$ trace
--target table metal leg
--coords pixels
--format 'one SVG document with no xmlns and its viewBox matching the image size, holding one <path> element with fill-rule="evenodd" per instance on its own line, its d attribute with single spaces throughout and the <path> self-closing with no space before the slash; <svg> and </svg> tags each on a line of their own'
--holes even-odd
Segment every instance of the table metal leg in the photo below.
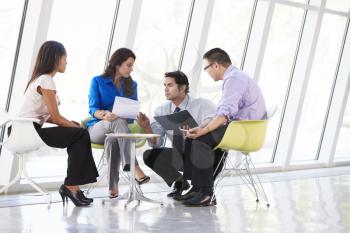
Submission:
<svg viewBox="0 0 350 233">
<path fill-rule="evenodd" d="M 141 191 L 136 188 L 135 171 L 135 166 L 136 148 L 136 144 L 134 139 L 130 139 L 131 143 L 130 148 L 131 146 L 130 157 L 131 155 L 130 162 L 130 182 L 129 187 L 130 187 L 128 200 L 127 201 L 124 206 L 127 207 L 128 204 L 135 200 L 137 200 L 139 204 L 141 202 L 139 201 L 144 201 L 157 204 L 163 205 L 163 203 L 159 201 L 152 200 L 148 198 L 145 197 Z"/>
<path fill-rule="evenodd" d="M 112 202 L 123 199 L 127 199 L 126 204 L 125 202 L 124 207 L 127 207 L 131 202 L 135 200 L 138 201 L 138 204 L 142 201 L 163 205 L 163 202 L 150 199 L 144 196 L 142 191 L 140 187 L 136 184 L 135 175 L 135 168 L 136 148 L 136 140 L 134 139 L 129 139 L 131 143 L 130 148 L 130 156 L 131 156 L 130 160 L 130 164 L 129 185 L 129 192 L 121 195 L 118 197 L 119 198 L 102 200 L 102 205 L 106 202 Z"/>
</svg>

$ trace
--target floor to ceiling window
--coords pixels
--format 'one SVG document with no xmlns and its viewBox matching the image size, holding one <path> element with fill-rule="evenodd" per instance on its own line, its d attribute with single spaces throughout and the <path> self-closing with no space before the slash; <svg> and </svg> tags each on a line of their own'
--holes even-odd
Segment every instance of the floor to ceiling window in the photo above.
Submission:
<svg viewBox="0 0 350 233">
<path fill-rule="evenodd" d="M 269 121 L 267 136 L 264 148 L 256 153 L 260 156 L 254 156 L 254 161 L 259 162 L 270 162 L 277 135 L 278 128 L 284 104 L 293 67 L 293 62 L 295 54 L 297 50 L 299 35 L 303 21 L 304 9 L 278 4 L 276 4 L 274 10 L 264 56 L 261 68 L 261 72 L 258 78 L 258 84 L 262 89 L 266 102 L 267 108 L 277 107 L 276 113 L 274 115 Z"/>
<path fill-rule="evenodd" d="M 181 48 L 183 43 L 187 21 L 190 9 L 191 1 L 187 0 L 150 0 L 142 2 L 136 33 L 135 33 L 133 49 L 137 57 L 134 67 L 133 77 L 138 83 L 139 98 L 142 103 L 141 110 L 149 115 L 153 114 L 154 109 L 158 106 L 165 100 L 163 84 L 164 74 L 166 72 L 172 71 L 177 69 L 180 58 Z"/>
<path fill-rule="evenodd" d="M 79 122 L 84 118 L 88 116 L 88 93 L 91 80 L 93 76 L 101 74 L 104 69 L 105 59 L 107 51 L 110 32 L 113 19 L 116 0 L 109 0 L 101 2 L 81 0 L 73 1 L 61 0 L 53 2 L 52 10 L 48 29 L 47 40 L 55 40 L 63 43 L 67 51 L 67 59 L 68 65 L 65 73 L 61 74 L 56 74 L 55 79 L 57 90 L 57 94 L 60 100 L 60 111 L 62 115 L 69 119 Z M 65 150 L 57 149 L 48 149 L 44 148 L 39 151 L 40 156 L 33 158 L 28 164 L 28 171 L 31 176 L 43 177 L 56 176 L 65 176 L 67 158 Z"/>
<path fill-rule="evenodd" d="M 337 160 L 341 160 L 343 159 L 348 160 L 350 157 L 350 145 L 349 141 L 350 135 L 350 102 L 348 97 L 347 105 L 344 114 L 339 135 L 335 153 L 335 159 Z"/>
<path fill-rule="evenodd" d="M 23 10 L 25 0 L 4 0 L 0 5 L 0 68 L 2 76 L 1 80 L 0 91 L 0 111 L 6 110 L 5 109 L 8 95 L 8 91 L 10 83 L 12 73 L 16 50 Z M 2 130 L 0 127 L 0 135 Z"/>
<path fill-rule="evenodd" d="M 10 80 L 13 67 L 14 58 L 16 50 L 18 35 L 22 18 L 23 7 L 25 0 L 4 0 L 0 5 L 0 68 L 2 75 L 0 89 L 0 107 L 2 110 L 5 108 L 9 85 Z"/>
<path fill-rule="evenodd" d="M 336 15 L 324 14 L 322 23 L 314 60 L 304 100 L 300 123 L 298 127 L 292 160 L 296 161 L 301 160 L 312 160 L 316 158 L 328 103 L 332 89 L 332 85 L 335 77 L 337 64 L 339 57 L 346 24 L 346 18 Z M 328 32 L 332 29 L 332 33 Z"/>
<path fill-rule="evenodd" d="M 344 33 L 349 16 L 350 0 L 206 0 L 202 1 L 186 0 L 108 0 L 99 2 L 90 0 L 46 0 L 41 2 L 31 1 L 37 9 L 31 9 L 32 14 L 40 12 L 42 5 L 46 11 L 38 15 L 37 24 L 33 33 L 33 43 L 24 47 L 35 50 L 39 40 L 57 40 L 65 45 L 68 55 L 68 65 L 65 73 L 56 75 L 55 79 L 61 104 L 60 111 L 68 119 L 79 121 L 88 116 L 88 94 L 91 78 L 103 72 L 106 60 L 118 47 L 125 46 L 131 48 L 137 56 L 132 76 L 138 84 L 138 94 L 141 105 L 141 111 L 151 117 L 155 108 L 165 101 L 163 82 L 165 72 L 176 70 L 180 66 L 189 75 L 191 94 L 209 99 L 216 103 L 221 95 L 221 82 L 216 83 L 204 72 L 201 66 L 203 53 L 211 48 L 220 47 L 228 52 L 235 66 L 244 70 L 257 81 L 263 92 L 268 107 L 277 106 L 277 111 L 269 122 L 265 145 L 261 150 L 252 156 L 254 162 L 259 162 L 261 167 L 269 166 L 273 169 L 301 163 L 315 163 L 320 143 L 326 144 L 328 139 L 321 141 L 324 125 L 330 126 L 326 119 L 332 94 L 344 38 Z M 0 68 L 2 75 L 0 90 L 0 110 L 5 107 L 23 9 L 25 0 L 3 0 L 0 6 Z M 39 151 L 39 156 L 31 159 L 28 163 L 28 173 L 34 177 L 63 177 L 66 173 L 66 151 L 44 148 Z M 350 147 L 348 142 L 350 127 L 350 105 L 348 101 L 344 116 L 344 122 L 337 142 L 335 159 L 350 161 Z M 21 68 L 23 72 L 15 76 L 16 80 L 27 78 L 25 69 Z M 30 50 L 22 59 L 31 60 Z M 32 25 L 27 24 L 25 27 L 29 32 Z M 280 148 L 288 148 L 284 152 L 279 154 Z M 344 56 L 342 61 L 346 63 L 349 58 Z M 349 72 L 343 66 L 342 73 Z M 10 106 L 18 104 L 14 100 Z M 142 153 L 146 147 L 137 152 Z M 107 54 L 110 45 L 112 50 Z"/>
<path fill-rule="evenodd" d="M 208 26 L 209 28 L 205 51 L 217 47 L 221 48 L 228 52 L 232 61 L 235 66 L 239 67 L 241 66 L 244 49 L 247 39 L 248 31 L 253 9 L 254 0 L 226 0 L 222 1 L 215 1 L 210 24 Z M 198 83 L 197 91 L 201 97 L 210 99 L 216 103 L 219 99 L 221 90 L 221 83 L 215 83 L 202 68 Z M 230 12 L 228 14 L 224 12 Z"/>
</svg>

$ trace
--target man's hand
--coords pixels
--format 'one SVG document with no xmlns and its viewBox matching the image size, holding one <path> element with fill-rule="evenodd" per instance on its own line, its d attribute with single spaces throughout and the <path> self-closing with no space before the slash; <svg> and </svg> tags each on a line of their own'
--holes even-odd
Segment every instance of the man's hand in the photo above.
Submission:
<svg viewBox="0 0 350 233">
<path fill-rule="evenodd" d="M 204 128 L 196 127 L 195 128 L 189 129 L 187 132 L 186 137 L 188 138 L 195 139 L 207 133 L 207 132 Z"/>
<path fill-rule="evenodd" d="M 150 123 L 149 119 L 144 113 L 140 112 L 138 117 L 137 118 L 137 123 L 138 123 L 140 127 L 145 129 L 150 127 Z"/>
<path fill-rule="evenodd" d="M 190 128 L 188 125 L 184 125 L 180 127 L 179 128 L 179 129 L 182 134 L 185 139 Z"/>
<path fill-rule="evenodd" d="M 193 139 L 195 139 L 199 137 L 215 130 L 227 122 L 227 118 L 224 116 L 220 116 L 217 116 L 210 121 L 207 125 L 207 126 L 203 128 L 199 127 L 193 128 L 188 131 L 186 137 Z"/>
</svg>

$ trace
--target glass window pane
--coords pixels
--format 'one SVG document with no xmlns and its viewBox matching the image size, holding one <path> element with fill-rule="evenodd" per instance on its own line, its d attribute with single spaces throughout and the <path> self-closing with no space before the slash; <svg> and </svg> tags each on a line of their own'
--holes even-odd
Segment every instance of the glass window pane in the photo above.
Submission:
<svg viewBox="0 0 350 233">
<path fill-rule="evenodd" d="M 22 17 L 23 8 L 24 4 L 24 0 L 2 0 L 0 6 L 0 66 L 1 74 L 0 97 L 0 110 L 5 108 L 11 76 L 16 49 L 19 30 Z"/>
<path fill-rule="evenodd" d="M 328 0 L 326 6 L 326 8 L 333 10 L 335 10 L 345 12 L 349 12 L 350 6 L 350 0 Z"/>
<path fill-rule="evenodd" d="M 305 3 L 306 4 L 308 0 L 290 0 L 288 1 L 300 3 Z"/>
<path fill-rule="evenodd" d="M 165 100 L 163 86 L 164 73 L 170 71 L 177 69 L 186 28 L 187 20 L 189 12 L 191 1 L 185 0 L 150 0 L 143 1 L 136 33 L 135 44 L 133 49 L 137 57 L 134 67 L 133 77 L 138 83 L 139 98 L 142 103 L 142 111 L 152 115 L 154 109 L 158 106 Z"/>
<path fill-rule="evenodd" d="M 242 60 L 244 47 L 247 39 L 247 35 L 248 31 L 254 3 L 254 0 L 221 0 L 215 2 L 210 25 L 209 26 L 208 39 L 205 48 L 206 51 L 212 48 L 219 47 L 225 50 L 229 54 L 233 64 L 238 67 L 240 67 Z M 199 94 L 206 98 L 210 99 L 217 103 L 221 95 L 221 83 L 215 84 L 208 74 L 202 70 L 201 71 L 200 80 L 199 80 L 197 89 Z M 225 12 L 230 12 L 230 14 L 226 14 Z"/>
<path fill-rule="evenodd" d="M 350 145 L 349 141 L 350 135 L 350 105 L 349 96 L 348 98 L 347 105 L 344 113 L 342 126 L 341 127 L 339 135 L 336 149 L 335 154 L 335 159 L 338 160 L 342 160 L 344 159 L 349 160 L 350 156 Z"/>
<path fill-rule="evenodd" d="M 259 85 L 262 89 L 266 102 L 267 108 L 269 108 L 277 105 L 277 111 L 274 116 L 270 119 L 265 143 L 263 149 L 255 153 L 260 156 L 252 156 L 255 162 L 270 162 L 276 138 L 285 98 L 289 82 L 298 41 L 299 32 L 301 27 L 304 13 L 303 9 L 277 4 L 275 8 L 268 39 L 259 80 Z"/>
<path fill-rule="evenodd" d="M 3 0 L 0 5 L 0 68 L 2 76 L 1 78 L 0 93 L 0 111 L 5 110 L 11 76 L 16 49 L 18 36 L 21 22 L 24 3 L 24 0 Z M 2 128 L 0 128 L 0 136 L 2 132 Z"/>
<path fill-rule="evenodd" d="M 63 43 L 67 51 L 67 58 L 68 64 L 65 74 L 56 74 L 55 79 L 58 94 L 61 104 L 59 108 L 62 115 L 69 119 L 79 122 L 88 115 L 88 94 L 91 78 L 103 72 L 109 39 L 116 1 L 115 0 L 97 1 L 78 0 L 74 1 L 64 0 L 54 1 L 49 26 L 47 40 L 55 40 Z M 65 150 L 60 150 L 44 149 L 38 152 L 41 155 L 39 159 L 34 159 L 28 163 L 28 171 L 32 177 L 55 176 L 65 176 L 67 165 L 67 156 Z M 95 154 L 99 156 L 100 152 Z"/>
<path fill-rule="evenodd" d="M 115 4 L 115 0 L 111 0 L 103 1 L 103 4 L 93 1 L 80 0 L 71 2 L 67 0 L 61 1 L 54 1 L 47 39 L 50 40 L 56 40 L 64 44 L 67 51 L 67 58 L 68 64 L 65 74 L 57 74 L 55 78 L 60 99 L 62 105 L 60 109 L 63 115 L 75 120 L 79 121 L 88 114 L 88 99 L 87 97 L 90 85 L 90 81 L 92 77 L 103 72 L 111 28 L 114 14 Z M 76 11 L 84 5 L 84 10 L 79 12 L 79 18 Z M 100 13 L 95 12 L 98 7 Z"/>
<path fill-rule="evenodd" d="M 292 160 L 311 160 L 316 158 L 323 125 L 331 90 L 342 41 L 346 22 L 346 18 L 334 15 L 325 14 L 323 20 L 315 56 L 304 102 L 300 122 L 298 127 Z"/>
</svg>

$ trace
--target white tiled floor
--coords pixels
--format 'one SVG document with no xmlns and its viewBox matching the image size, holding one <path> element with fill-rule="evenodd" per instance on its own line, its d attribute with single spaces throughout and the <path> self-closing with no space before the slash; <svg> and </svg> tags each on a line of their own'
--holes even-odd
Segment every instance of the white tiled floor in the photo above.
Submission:
<svg viewBox="0 0 350 233">
<path fill-rule="evenodd" d="M 217 206 L 196 208 L 185 207 L 180 203 L 172 201 L 166 197 L 167 187 L 163 184 L 146 184 L 143 188 L 147 197 L 165 201 L 164 206 L 141 202 L 139 206 L 134 204 L 124 209 L 125 200 L 121 200 L 111 203 L 101 204 L 106 191 L 105 187 L 97 189 L 91 194 L 96 197 L 94 203 L 91 207 L 83 208 L 74 207 L 71 201 L 66 209 L 62 206 L 57 193 L 53 193 L 55 202 L 48 210 L 46 204 L 40 204 L 22 205 L 26 203 L 43 203 L 46 198 L 23 195 L 0 196 L 0 232 L 132 232 L 192 232 L 196 233 L 215 232 L 265 232 L 269 233 L 280 232 L 294 233 L 311 232 L 324 233 L 350 232 L 350 167 L 342 167 L 338 168 L 306 170 L 281 173 L 270 173 L 261 175 L 271 205 L 268 209 L 264 202 L 256 203 L 254 198 L 245 186 L 241 185 L 238 177 L 225 178 L 221 186 L 221 190 L 217 196 L 218 202 Z"/>
</svg>

